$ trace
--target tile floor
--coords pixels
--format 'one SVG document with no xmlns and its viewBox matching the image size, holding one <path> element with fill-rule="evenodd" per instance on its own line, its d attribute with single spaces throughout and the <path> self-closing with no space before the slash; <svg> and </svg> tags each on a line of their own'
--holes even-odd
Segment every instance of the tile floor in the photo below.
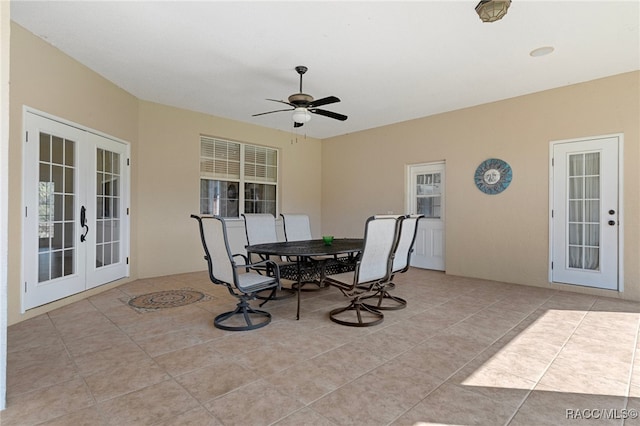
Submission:
<svg viewBox="0 0 640 426">
<path fill-rule="evenodd" d="M 232 308 L 236 303 L 223 287 L 211 285 L 203 272 L 136 281 L 8 328 L 7 409 L 0 414 L 1 426 L 26 425 L 398 425 L 450 424 L 521 425 L 638 424 L 637 412 L 640 408 L 640 363 L 637 358 L 640 303 L 450 276 L 437 272 L 412 269 L 399 277 L 394 293 L 409 300 L 407 309 L 386 312 L 382 325 L 359 329 L 330 323 L 326 312 L 348 301 L 335 288 L 303 293 L 302 319 L 295 321 L 295 298 L 267 303 L 266 307 L 273 315 L 273 322 L 264 328 L 248 332 L 224 332 L 212 327 L 213 315 Z M 138 313 L 124 303 L 129 297 L 150 292 L 188 287 L 199 289 L 213 296 L 212 300 L 156 312 Z"/>
</svg>

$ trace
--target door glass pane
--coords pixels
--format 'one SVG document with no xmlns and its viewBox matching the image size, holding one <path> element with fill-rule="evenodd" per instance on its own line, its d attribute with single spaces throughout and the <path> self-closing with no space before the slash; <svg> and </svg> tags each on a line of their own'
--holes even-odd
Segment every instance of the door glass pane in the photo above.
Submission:
<svg viewBox="0 0 640 426">
<path fill-rule="evenodd" d="M 600 260 L 600 210 L 601 206 L 600 193 L 600 152 L 595 152 L 569 155 L 568 199 L 568 221 L 567 225 L 568 233 L 567 250 L 568 267 L 587 270 L 599 270 Z"/>
<path fill-rule="evenodd" d="M 598 222 L 599 224 L 600 218 L 600 212 L 599 210 L 600 204 L 599 200 L 588 200 L 584 203 L 585 205 L 585 222 Z"/>
<path fill-rule="evenodd" d="M 600 172 L 600 152 L 594 152 L 585 154 L 585 174 L 590 175 L 599 176 Z"/>
<path fill-rule="evenodd" d="M 70 250 L 64 250 L 63 259 L 63 266 L 64 264 L 63 270 L 63 274 L 64 276 L 71 275 L 73 270 L 72 266 L 74 259 L 74 250 L 72 249 Z"/>
<path fill-rule="evenodd" d="M 115 226 L 119 231 L 120 214 L 119 210 L 121 191 L 120 167 L 121 155 L 98 147 L 97 151 L 96 180 L 97 184 L 96 207 L 96 256 L 95 263 L 97 268 L 107 266 L 120 261 L 119 256 L 120 234 L 112 231 Z"/>
<path fill-rule="evenodd" d="M 574 246 L 569 246 L 569 251 L 568 262 L 570 268 L 582 268 L 583 263 L 582 262 L 583 258 L 582 253 L 582 248 Z"/>
<path fill-rule="evenodd" d="M 572 222 L 577 222 L 582 221 L 583 215 L 583 202 L 581 201 L 569 201 L 569 221 Z"/>
<path fill-rule="evenodd" d="M 583 154 L 578 154 L 576 155 L 571 155 L 569 159 L 569 176 L 581 176 L 584 174 L 583 169 Z"/>
<path fill-rule="evenodd" d="M 64 146 L 65 144 L 62 138 L 56 136 L 52 136 L 51 157 L 51 162 L 55 164 L 64 164 L 63 155 L 64 157 Z"/>
<path fill-rule="evenodd" d="M 38 200 L 38 231 L 39 247 L 38 280 L 42 282 L 75 273 L 74 240 L 74 211 L 76 200 L 75 187 L 75 178 L 77 171 L 75 167 L 75 142 L 44 133 L 40 133 Z"/>
<path fill-rule="evenodd" d="M 38 258 L 38 282 L 42 282 L 50 280 L 50 252 L 46 251 L 47 252 L 40 251 Z"/>
<path fill-rule="evenodd" d="M 583 189 L 584 181 L 582 177 L 571 177 L 569 180 L 569 199 L 583 199 Z"/>
<path fill-rule="evenodd" d="M 599 234 L 600 228 L 599 224 L 586 224 L 585 227 L 585 232 L 584 239 L 587 246 L 599 247 L 600 240 L 600 236 Z"/>
<path fill-rule="evenodd" d="M 596 199 L 600 198 L 600 180 L 598 176 L 591 176 L 585 178 L 585 198 L 590 199 Z"/>
<path fill-rule="evenodd" d="M 581 245 L 583 241 L 583 225 L 581 224 L 569 224 L 569 244 L 572 245 Z"/>
<path fill-rule="evenodd" d="M 419 197 L 417 200 L 417 214 L 421 214 L 428 218 L 440 218 L 441 214 L 441 210 L 440 205 L 441 197 Z"/>
<path fill-rule="evenodd" d="M 416 199 L 416 206 L 417 214 L 421 214 L 428 218 L 441 218 L 441 173 L 437 172 L 436 173 L 416 174 L 416 191 L 415 195 Z"/>
</svg>

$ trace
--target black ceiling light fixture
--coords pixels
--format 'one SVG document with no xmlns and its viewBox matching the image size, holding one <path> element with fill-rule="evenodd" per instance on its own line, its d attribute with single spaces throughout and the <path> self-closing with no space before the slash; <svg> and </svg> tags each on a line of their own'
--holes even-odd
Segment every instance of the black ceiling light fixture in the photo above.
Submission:
<svg viewBox="0 0 640 426">
<path fill-rule="evenodd" d="M 481 0 L 475 8 L 476 11 L 483 22 L 494 22 L 503 18 L 506 14 L 511 3 L 511 0 Z"/>
</svg>

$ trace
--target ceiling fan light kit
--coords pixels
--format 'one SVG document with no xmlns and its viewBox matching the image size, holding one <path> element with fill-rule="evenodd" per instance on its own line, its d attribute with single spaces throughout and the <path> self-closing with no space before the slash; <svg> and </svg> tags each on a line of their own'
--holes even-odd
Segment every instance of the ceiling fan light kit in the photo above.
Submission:
<svg viewBox="0 0 640 426">
<path fill-rule="evenodd" d="M 506 14 L 509 7 L 511 3 L 511 0 L 482 0 L 476 5 L 475 9 L 480 18 L 484 22 L 494 22 L 503 18 Z"/>
<path fill-rule="evenodd" d="M 316 100 L 310 95 L 302 92 L 302 76 L 309 69 L 305 66 L 298 66 L 294 68 L 300 77 L 299 93 L 291 94 L 286 101 L 273 99 L 267 99 L 267 100 L 285 104 L 293 108 L 270 111 L 252 115 L 256 116 L 268 114 L 276 112 L 293 111 L 292 118 L 295 128 L 300 127 L 311 119 L 311 113 L 321 115 L 341 121 L 345 121 L 348 117 L 345 115 L 317 108 L 319 106 L 340 102 L 340 99 L 334 96 L 327 97 Z"/>
<path fill-rule="evenodd" d="M 306 108 L 298 107 L 299 108 L 295 108 L 293 113 L 292 118 L 295 123 L 305 123 L 307 122 L 312 118 Z"/>
</svg>

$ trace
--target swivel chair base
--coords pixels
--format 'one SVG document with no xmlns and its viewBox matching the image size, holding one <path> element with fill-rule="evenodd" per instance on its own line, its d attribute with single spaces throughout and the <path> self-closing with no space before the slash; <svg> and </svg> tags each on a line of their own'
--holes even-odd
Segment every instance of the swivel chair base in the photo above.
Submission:
<svg viewBox="0 0 640 426">
<path fill-rule="evenodd" d="M 381 323 L 385 317 L 381 312 L 362 303 L 363 302 L 359 299 L 352 301 L 349 306 L 332 310 L 329 315 L 331 320 L 332 321 L 345 326 L 362 327 L 374 326 Z M 350 321 L 337 317 L 341 314 L 348 311 L 354 311 L 356 316 L 357 321 Z"/>
<path fill-rule="evenodd" d="M 246 331 L 260 328 L 265 326 L 271 322 L 271 314 L 265 311 L 252 309 L 246 300 L 241 300 L 234 311 L 227 312 L 216 316 L 213 323 L 216 328 L 229 331 Z M 239 325 L 231 325 L 224 323 L 235 318 L 240 319 L 245 323 L 238 321 Z"/>
<path fill-rule="evenodd" d="M 371 299 L 377 301 L 377 304 L 365 303 L 363 302 L 364 305 L 376 310 L 397 310 L 405 308 L 407 304 L 406 300 L 400 297 L 392 296 L 389 292 L 384 289 L 380 289 L 374 294 L 363 298 L 363 301 L 366 300 Z"/>
</svg>

